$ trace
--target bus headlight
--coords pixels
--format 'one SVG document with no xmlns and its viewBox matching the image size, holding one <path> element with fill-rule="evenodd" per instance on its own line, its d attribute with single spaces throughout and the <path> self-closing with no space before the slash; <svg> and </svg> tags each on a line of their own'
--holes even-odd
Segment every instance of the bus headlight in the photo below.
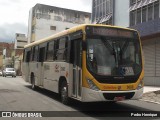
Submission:
<svg viewBox="0 0 160 120">
<path fill-rule="evenodd" d="M 88 79 L 87 80 L 88 84 L 90 88 L 91 89 L 97 91 L 99 91 L 99 88 L 94 84 L 92 80 Z"/>
<path fill-rule="evenodd" d="M 141 89 L 143 86 L 143 78 L 138 85 L 137 90 Z"/>
</svg>

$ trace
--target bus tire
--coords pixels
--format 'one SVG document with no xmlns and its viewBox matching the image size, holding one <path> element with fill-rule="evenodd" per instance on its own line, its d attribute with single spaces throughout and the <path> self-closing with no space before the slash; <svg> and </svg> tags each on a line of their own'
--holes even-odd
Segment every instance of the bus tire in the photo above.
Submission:
<svg viewBox="0 0 160 120">
<path fill-rule="evenodd" d="M 35 78 L 33 74 L 31 76 L 31 87 L 34 91 L 36 89 L 35 80 Z"/>
<path fill-rule="evenodd" d="M 61 99 L 62 103 L 66 105 L 69 104 L 68 90 L 67 82 L 65 81 L 63 81 L 61 85 L 61 91 L 60 89 Z"/>
</svg>

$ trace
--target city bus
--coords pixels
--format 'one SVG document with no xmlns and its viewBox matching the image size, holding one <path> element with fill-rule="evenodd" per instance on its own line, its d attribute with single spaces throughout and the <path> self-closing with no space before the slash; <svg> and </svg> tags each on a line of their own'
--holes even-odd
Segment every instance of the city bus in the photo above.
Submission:
<svg viewBox="0 0 160 120">
<path fill-rule="evenodd" d="M 142 50 L 140 38 L 138 33 L 136 30 L 114 26 L 107 25 L 93 24 L 83 24 L 69 29 L 53 35 L 49 37 L 39 40 L 29 44 L 24 47 L 23 68 L 23 77 L 25 81 L 30 83 L 33 90 L 37 87 L 43 88 L 57 93 L 61 96 L 61 100 L 63 104 L 68 104 L 71 98 L 83 102 L 92 102 L 109 101 L 113 102 L 133 99 L 137 99 L 142 98 L 144 82 L 143 84 L 144 70 L 142 56 Z"/>
</svg>

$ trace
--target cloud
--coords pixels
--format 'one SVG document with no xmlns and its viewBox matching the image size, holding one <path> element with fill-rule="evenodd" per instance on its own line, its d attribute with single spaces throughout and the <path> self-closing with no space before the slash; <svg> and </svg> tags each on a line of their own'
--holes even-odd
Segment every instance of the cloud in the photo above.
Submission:
<svg viewBox="0 0 160 120">
<path fill-rule="evenodd" d="M 91 7 L 92 1 L 93 0 L 82 0 L 80 1 L 84 4 L 82 5 L 89 6 Z"/>
<path fill-rule="evenodd" d="M 91 6 L 92 0 L 0 0 L 0 15 L 2 16 L 0 20 L 0 42 L 3 41 L 14 41 L 15 35 L 15 33 L 22 33 L 26 34 L 27 33 L 27 29 L 29 12 L 30 8 L 31 8 L 37 4 L 35 3 L 39 3 L 54 6 L 70 9 L 81 11 L 91 12 Z"/>
<path fill-rule="evenodd" d="M 6 6 L 19 3 L 22 1 L 20 0 L 4 0 L 0 1 L 0 3 L 1 6 Z"/>
<path fill-rule="evenodd" d="M 19 23 L 15 23 L 13 24 L 5 24 L 0 26 L 0 34 L 1 32 L 0 37 L 0 42 L 11 42 L 15 40 L 15 33 L 20 33 L 27 34 L 27 26 L 23 24 Z"/>
</svg>

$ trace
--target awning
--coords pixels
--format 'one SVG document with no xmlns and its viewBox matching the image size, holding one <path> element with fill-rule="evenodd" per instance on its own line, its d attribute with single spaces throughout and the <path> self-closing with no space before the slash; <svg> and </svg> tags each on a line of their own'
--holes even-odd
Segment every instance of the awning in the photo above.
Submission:
<svg viewBox="0 0 160 120">
<path fill-rule="evenodd" d="M 98 21 L 96 22 L 99 23 L 100 23 L 100 24 L 109 20 L 110 20 L 110 19 L 112 16 L 112 14 L 110 14 L 106 16 Z"/>
<path fill-rule="evenodd" d="M 132 11 L 147 5 L 157 1 L 159 0 L 142 0 L 142 1 L 136 4 L 135 4 L 129 8 L 129 11 Z"/>
</svg>

